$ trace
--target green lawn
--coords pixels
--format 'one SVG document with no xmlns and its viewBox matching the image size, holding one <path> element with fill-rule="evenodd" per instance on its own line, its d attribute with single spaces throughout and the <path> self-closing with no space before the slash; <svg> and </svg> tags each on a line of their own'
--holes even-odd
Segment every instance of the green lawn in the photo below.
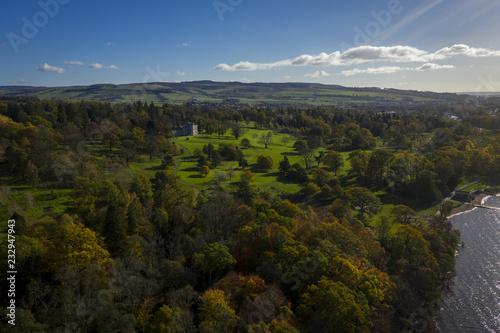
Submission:
<svg viewBox="0 0 500 333">
<path fill-rule="evenodd" d="M 484 181 L 480 181 L 480 182 L 470 186 L 462 190 L 462 191 L 467 192 L 473 191 L 474 190 L 481 189 L 487 186 L 487 185 Z"/>
<path fill-rule="evenodd" d="M 227 135 L 223 136 L 219 139 L 217 135 L 201 135 L 193 137 L 185 137 L 175 138 L 174 142 L 188 149 L 193 153 L 196 148 L 202 149 L 205 144 L 212 143 L 217 150 L 220 143 L 232 143 L 236 146 L 240 145 L 241 139 L 247 138 L 252 142 L 252 147 L 242 149 L 249 164 L 249 169 L 256 173 L 256 178 L 255 185 L 272 185 L 278 189 L 296 191 L 301 187 L 296 184 L 290 184 L 284 183 L 278 180 L 280 175 L 278 169 L 280 161 L 287 155 L 291 165 L 302 160 L 292 147 L 295 139 L 288 134 L 274 133 L 273 137 L 273 141 L 266 149 L 264 144 L 259 143 L 259 137 L 268 133 L 270 131 L 253 128 L 247 128 L 247 132 L 237 140 L 233 136 Z M 199 174 L 197 164 L 197 158 L 184 154 L 181 158 L 181 162 L 176 174 L 180 176 L 180 180 L 191 185 L 206 185 L 213 184 L 212 175 L 217 172 L 222 172 L 226 173 L 231 167 L 235 172 L 235 176 L 228 183 L 239 181 L 239 176 L 242 171 L 239 167 L 237 161 L 226 161 L 212 171 L 211 175 L 204 177 Z M 267 155 L 273 160 L 274 164 L 272 169 L 264 173 L 257 170 L 256 164 L 257 158 L 262 154 Z M 288 141 L 286 145 L 282 142 L 284 137 L 288 137 Z M 318 151 L 324 149 L 319 147 Z"/>
</svg>

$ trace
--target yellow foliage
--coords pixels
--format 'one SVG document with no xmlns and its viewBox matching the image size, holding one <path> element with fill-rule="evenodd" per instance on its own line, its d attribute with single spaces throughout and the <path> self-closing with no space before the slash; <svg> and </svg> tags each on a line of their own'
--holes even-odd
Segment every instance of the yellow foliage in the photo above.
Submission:
<svg viewBox="0 0 500 333">
<path fill-rule="evenodd" d="M 109 257 L 109 252 L 101 246 L 102 240 L 97 236 L 95 232 L 85 227 L 81 224 L 75 224 L 72 218 L 67 215 L 63 215 L 59 224 L 53 219 L 47 217 L 35 223 L 32 229 L 32 235 L 43 243 L 47 251 L 48 266 L 53 269 L 69 264 L 77 266 L 81 270 L 85 269 L 88 264 L 95 262 L 101 266 L 109 266 L 112 261 Z"/>
</svg>

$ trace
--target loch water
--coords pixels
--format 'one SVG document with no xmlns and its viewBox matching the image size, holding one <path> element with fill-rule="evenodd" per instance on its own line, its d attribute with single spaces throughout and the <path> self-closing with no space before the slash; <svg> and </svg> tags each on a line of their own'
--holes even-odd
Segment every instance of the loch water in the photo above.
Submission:
<svg viewBox="0 0 500 333">
<path fill-rule="evenodd" d="M 500 209 L 475 208 L 474 210 L 452 216 L 451 220 L 453 227 L 460 230 L 463 244 L 459 249 L 455 269 L 455 275 L 450 285 L 450 289 L 447 296 L 443 301 L 435 325 L 435 332 L 454 333 L 462 332 L 467 333 L 483 332 L 500 333 Z M 484 206 L 500 207 L 500 196 L 486 198 L 483 202 Z"/>
</svg>

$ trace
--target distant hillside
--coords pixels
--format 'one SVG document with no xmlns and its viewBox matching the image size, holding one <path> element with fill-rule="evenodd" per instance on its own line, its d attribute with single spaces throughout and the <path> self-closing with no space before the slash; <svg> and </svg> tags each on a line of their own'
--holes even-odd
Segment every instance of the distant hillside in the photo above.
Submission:
<svg viewBox="0 0 500 333">
<path fill-rule="evenodd" d="M 190 102 L 196 104 L 205 103 L 241 105 L 276 105 L 343 106 L 368 104 L 389 106 L 423 104 L 450 104 L 461 103 L 465 100 L 466 95 L 374 88 L 350 88 L 337 85 L 328 85 L 305 83 L 254 83 L 196 81 L 177 83 L 164 82 L 125 84 L 120 85 L 108 84 L 100 84 L 88 86 L 53 87 L 0 87 L 0 96 L 33 96 L 42 99 L 52 99 L 73 101 L 90 100 L 117 102 L 148 101 L 146 102 L 180 104 Z"/>
</svg>

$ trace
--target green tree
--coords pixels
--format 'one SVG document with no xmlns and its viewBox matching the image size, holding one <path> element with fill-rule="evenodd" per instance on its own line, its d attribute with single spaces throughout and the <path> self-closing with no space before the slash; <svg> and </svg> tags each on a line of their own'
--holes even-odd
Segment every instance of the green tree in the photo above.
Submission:
<svg viewBox="0 0 500 333">
<path fill-rule="evenodd" d="M 364 214 L 372 215 L 376 214 L 380 210 L 381 206 L 381 202 L 379 198 L 366 188 L 360 187 L 355 187 L 346 191 L 346 195 L 353 209 L 359 212 L 361 218 L 364 218 Z"/>
<path fill-rule="evenodd" d="M 386 172 L 386 166 L 388 161 L 391 156 L 391 154 L 385 150 L 378 149 L 372 152 L 369 156 L 365 174 L 367 179 L 372 184 L 377 186 L 382 184 L 384 180 L 385 170 Z"/>
<path fill-rule="evenodd" d="M 344 163 L 342 155 L 338 152 L 331 150 L 330 149 L 324 158 L 324 164 L 333 172 L 337 175 L 337 172 L 343 167 Z"/>
<path fill-rule="evenodd" d="M 307 152 L 308 148 L 307 142 L 303 140 L 298 140 L 293 144 L 293 148 L 301 155 L 305 154 Z"/>
<path fill-rule="evenodd" d="M 25 176 L 29 183 L 32 187 L 37 188 L 40 180 L 39 176 L 38 169 L 31 161 L 29 161 L 26 167 L 26 172 Z"/>
<path fill-rule="evenodd" d="M 328 172 L 324 170 L 319 168 L 316 168 L 312 170 L 312 174 L 311 181 L 317 185 L 317 186 L 322 187 L 328 184 L 331 180 L 331 174 Z"/>
<path fill-rule="evenodd" d="M 229 252 L 229 248 L 219 243 L 211 243 L 205 247 L 202 253 L 197 253 L 193 255 L 194 264 L 197 270 L 204 274 L 207 274 L 209 279 L 209 285 L 213 284 L 212 283 L 212 278 L 220 277 L 226 273 L 236 264 L 236 260 L 233 258 Z"/>
<path fill-rule="evenodd" d="M 125 159 L 127 166 L 129 162 L 130 161 L 136 156 L 138 152 L 137 145 L 134 141 L 135 140 L 127 139 L 122 141 L 123 152 Z"/>
<path fill-rule="evenodd" d="M 370 309 L 368 303 L 363 295 L 350 289 L 342 283 L 328 280 L 324 278 L 317 283 L 309 286 L 306 293 L 302 295 L 302 299 L 301 304 L 298 310 L 304 317 L 304 325 L 309 332 L 359 332 L 362 327 L 367 331 L 371 325 L 369 318 L 369 313 Z"/>
<path fill-rule="evenodd" d="M 145 333 L 178 333 L 185 332 L 180 322 L 181 320 L 180 308 L 178 307 L 171 308 L 167 305 L 163 305 L 154 315 L 149 322 L 145 328 Z"/>
<path fill-rule="evenodd" d="M 261 170 L 265 171 L 266 172 L 273 168 L 273 163 L 272 159 L 268 156 L 261 154 L 257 159 L 257 167 Z"/>
<path fill-rule="evenodd" d="M 284 156 L 283 160 L 279 162 L 279 168 L 280 172 L 284 173 L 286 175 L 288 172 L 291 166 L 287 157 L 288 156 Z"/>
<path fill-rule="evenodd" d="M 222 163 L 222 159 L 219 152 L 214 150 L 209 156 L 208 158 L 211 163 L 213 168 L 215 168 Z"/>
<path fill-rule="evenodd" d="M 402 224 L 413 224 L 416 220 L 418 216 L 418 215 L 414 210 L 407 206 L 403 205 L 398 205 L 392 208 L 391 208 L 390 212 L 394 217 L 394 222 Z"/>
<path fill-rule="evenodd" d="M 434 256 L 429 248 L 430 244 L 422 235 L 420 231 L 408 225 L 401 225 L 396 232 L 391 235 L 387 249 L 390 253 L 392 259 L 391 270 L 395 273 L 401 275 L 421 296 L 425 298 L 428 292 L 432 290 L 436 287 L 440 277 L 440 272 L 438 264 Z"/>
<path fill-rule="evenodd" d="M 355 175 L 357 177 L 358 181 L 358 182 L 362 182 L 364 179 L 367 168 L 368 162 L 368 155 L 365 151 L 357 150 L 352 152 L 348 154 L 348 160 L 351 166 L 350 173 Z"/>
<path fill-rule="evenodd" d="M 241 169 L 245 169 L 249 165 L 247 159 L 243 158 L 241 158 L 238 163 L 238 165 Z"/>
<path fill-rule="evenodd" d="M 264 144 L 266 149 L 268 148 L 268 144 L 269 146 L 273 141 L 273 135 L 272 131 L 268 131 L 266 134 L 262 134 L 260 137 L 259 142 L 262 144 Z"/>
<path fill-rule="evenodd" d="M 251 147 L 251 141 L 247 138 L 243 138 L 240 143 L 241 146 L 243 147 L 247 147 L 247 148 Z"/>
<path fill-rule="evenodd" d="M 302 155 L 302 160 L 304 163 L 306 169 L 308 169 L 312 166 L 314 159 L 314 150 L 310 149 L 307 149 Z"/>
<path fill-rule="evenodd" d="M 235 122 L 231 124 L 231 132 L 237 141 L 239 138 L 239 137 L 245 134 L 246 130 L 240 123 L 236 122 Z"/>
<path fill-rule="evenodd" d="M 108 248 L 112 254 L 119 254 L 123 250 L 126 243 L 127 230 L 127 226 L 125 218 L 125 213 L 123 208 L 113 204 L 108 207 L 105 218 L 103 228 L 103 234 Z"/>
<path fill-rule="evenodd" d="M 144 173 L 139 173 L 134 176 L 130 185 L 129 189 L 131 193 L 135 193 L 139 199 L 142 205 L 145 205 L 150 199 L 150 194 L 152 186 L 150 179 Z"/>
</svg>

